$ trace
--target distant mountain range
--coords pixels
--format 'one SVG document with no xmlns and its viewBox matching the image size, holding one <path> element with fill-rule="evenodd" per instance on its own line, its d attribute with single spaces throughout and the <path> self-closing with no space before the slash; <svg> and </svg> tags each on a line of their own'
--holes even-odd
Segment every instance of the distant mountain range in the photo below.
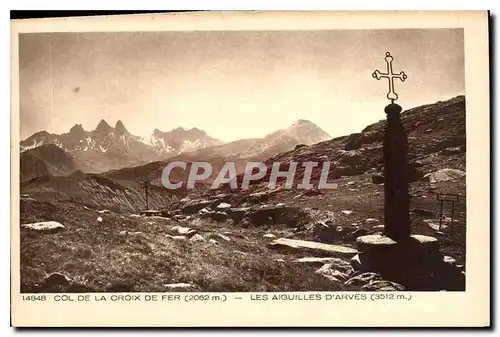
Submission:
<svg viewBox="0 0 500 337">
<path fill-rule="evenodd" d="M 167 132 L 155 129 L 148 139 L 131 134 L 122 122 L 118 121 L 114 128 L 102 119 L 93 131 L 85 131 L 80 123 L 75 125 L 67 133 L 59 134 L 52 134 L 45 131 L 38 132 L 20 142 L 21 159 L 24 170 L 22 181 L 41 174 L 64 175 L 73 169 L 89 173 L 99 173 L 122 168 L 142 165 L 156 161 L 163 161 L 169 158 L 185 155 L 186 160 L 209 160 L 213 158 L 248 158 L 264 160 L 278 153 L 291 150 L 297 145 L 302 144 L 309 145 L 332 138 L 327 133 L 310 121 L 300 120 L 286 129 L 273 132 L 262 138 L 244 139 L 226 143 L 211 137 L 205 131 L 194 128 L 187 130 L 180 127 Z M 53 158 L 60 158 L 62 167 L 57 169 L 57 161 Z M 62 164 L 71 161 L 71 165 Z"/>
</svg>

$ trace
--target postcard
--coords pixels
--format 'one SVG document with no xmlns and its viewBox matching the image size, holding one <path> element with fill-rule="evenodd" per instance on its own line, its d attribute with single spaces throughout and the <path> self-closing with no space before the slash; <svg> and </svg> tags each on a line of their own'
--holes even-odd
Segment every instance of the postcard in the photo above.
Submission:
<svg viewBox="0 0 500 337">
<path fill-rule="evenodd" d="M 488 11 L 367 11 L 265 12 L 196 12 L 18 20 L 12 20 L 11 183 L 11 280 L 12 325 L 18 327 L 263 327 L 489 327 L 490 323 L 490 156 L 490 124 Z"/>
</svg>

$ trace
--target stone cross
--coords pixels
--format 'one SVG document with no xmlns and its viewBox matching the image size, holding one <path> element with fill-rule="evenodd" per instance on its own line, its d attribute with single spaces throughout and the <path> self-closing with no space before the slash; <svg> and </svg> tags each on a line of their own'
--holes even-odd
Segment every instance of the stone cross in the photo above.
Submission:
<svg viewBox="0 0 500 337">
<path fill-rule="evenodd" d="M 408 142 L 406 133 L 401 123 L 400 116 L 402 109 L 399 105 L 393 102 L 399 98 L 394 89 L 394 78 L 397 78 L 404 82 L 408 76 L 403 72 L 395 75 L 392 70 L 392 62 L 394 58 L 387 52 L 385 58 L 387 65 L 387 73 L 380 73 L 377 69 L 372 75 L 375 79 L 388 78 L 389 82 L 389 90 L 387 97 L 392 102 L 384 108 L 387 115 L 387 121 L 385 131 L 383 149 L 384 175 L 384 234 L 397 242 L 402 242 L 406 241 L 410 238 L 411 228 L 409 213 L 409 201 L 408 182 L 409 178 L 408 155 Z"/>
<path fill-rule="evenodd" d="M 378 70 L 375 70 L 371 75 L 378 80 L 382 78 L 387 78 L 389 83 L 389 91 L 387 94 L 387 98 L 391 100 L 392 104 L 393 102 L 398 99 L 398 95 L 394 90 L 394 78 L 400 79 L 403 83 L 406 79 L 407 75 L 402 71 L 398 74 L 393 73 L 392 62 L 394 59 L 389 52 L 386 52 L 385 60 L 387 65 L 387 73 L 382 73 Z"/>
</svg>

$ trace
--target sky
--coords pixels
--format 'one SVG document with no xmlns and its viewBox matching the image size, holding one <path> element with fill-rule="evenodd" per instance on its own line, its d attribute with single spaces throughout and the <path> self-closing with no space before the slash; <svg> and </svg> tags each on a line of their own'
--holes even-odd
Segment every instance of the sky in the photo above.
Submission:
<svg viewBox="0 0 500 337">
<path fill-rule="evenodd" d="M 399 96 L 398 102 L 404 109 L 448 99 L 465 93 L 464 72 L 464 45 L 462 29 L 401 29 L 395 30 L 244 31 L 57 33 L 39 33 L 21 34 L 19 39 L 21 139 L 26 138 L 38 131 L 45 130 L 52 133 L 66 133 L 75 124 L 81 124 L 85 130 L 93 130 L 102 118 L 112 126 L 120 119 L 131 133 L 147 137 L 157 128 L 165 132 L 178 127 L 203 129 L 211 136 L 225 142 L 245 138 L 262 137 L 273 131 L 286 128 L 299 119 L 310 120 L 334 137 L 361 131 L 367 125 L 385 118 L 384 107 L 389 102 L 386 97 L 388 86 L 387 79 L 375 80 L 371 74 L 376 69 L 386 72 L 385 52 L 389 51 L 394 57 L 393 72 L 405 71 L 408 77 L 404 84 L 395 79 L 395 90 Z"/>
</svg>

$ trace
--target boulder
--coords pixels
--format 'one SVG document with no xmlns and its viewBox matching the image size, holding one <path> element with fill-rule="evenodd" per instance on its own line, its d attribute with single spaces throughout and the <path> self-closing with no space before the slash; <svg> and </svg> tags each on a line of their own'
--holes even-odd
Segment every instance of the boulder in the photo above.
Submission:
<svg viewBox="0 0 500 337">
<path fill-rule="evenodd" d="M 56 233 L 61 231 L 65 228 L 61 223 L 54 221 L 43 221 L 45 222 L 30 223 L 21 225 L 21 229 L 22 228 L 32 231 L 42 233 Z"/>
<path fill-rule="evenodd" d="M 449 226 L 443 223 L 441 225 L 437 222 L 425 221 L 428 220 L 430 219 L 427 219 L 423 221 L 425 222 L 423 223 L 427 223 L 428 227 L 437 232 L 441 232 L 443 230 L 447 229 L 448 227 Z"/>
<path fill-rule="evenodd" d="M 271 233 L 267 233 L 263 235 L 264 238 L 273 239 L 277 237 L 273 234 Z"/>
<path fill-rule="evenodd" d="M 457 169 L 445 168 L 444 168 L 425 175 L 426 176 L 423 177 L 428 179 L 430 183 L 436 183 L 446 181 L 454 181 L 465 178 L 466 174 L 465 172 Z"/>
<path fill-rule="evenodd" d="M 375 184 L 383 184 L 385 181 L 384 175 L 381 173 L 376 173 L 372 175 L 372 182 Z"/>
<path fill-rule="evenodd" d="M 360 151 L 356 150 L 348 150 L 350 151 L 346 151 L 341 155 L 340 162 L 349 166 L 355 166 L 361 163 L 362 159 L 362 156 Z"/>
<path fill-rule="evenodd" d="M 321 243 L 310 241 L 299 240 L 283 238 L 278 239 L 274 240 L 270 243 L 268 243 L 268 247 L 272 249 L 279 249 L 293 251 L 293 252 L 310 253 L 316 254 L 322 256 L 352 256 L 356 254 L 357 250 L 349 247 L 338 245 L 334 245 Z"/>
<path fill-rule="evenodd" d="M 381 275 L 377 273 L 371 272 L 364 272 L 366 273 L 359 274 L 347 280 L 345 283 L 350 285 L 362 287 L 371 283 L 372 282 L 377 281 L 381 281 L 382 279 Z"/>
<path fill-rule="evenodd" d="M 45 288 L 64 287 L 71 283 L 71 279 L 67 276 L 63 274 L 57 272 L 51 274 L 43 280 L 43 287 Z"/>
<path fill-rule="evenodd" d="M 363 263 L 361 262 L 360 253 L 359 253 L 354 256 L 351 259 L 350 263 L 354 271 L 358 272 L 364 272 L 369 271 Z"/>
<path fill-rule="evenodd" d="M 314 273 L 324 276 L 333 282 L 342 283 L 348 280 L 350 274 L 351 274 L 352 270 L 349 264 L 343 261 L 340 263 L 328 263 L 324 265 Z"/>
<path fill-rule="evenodd" d="M 203 242 L 206 240 L 199 234 L 195 234 L 190 237 L 189 241 L 194 242 Z"/>
<path fill-rule="evenodd" d="M 225 203 L 223 202 L 221 203 L 215 208 L 220 209 L 226 209 L 231 208 L 231 204 Z"/>
<path fill-rule="evenodd" d="M 319 221 L 313 224 L 312 230 L 314 239 L 321 242 L 326 243 L 331 243 L 342 238 L 344 233 L 343 232 L 343 226 L 335 226 L 330 222 Z"/>
<path fill-rule="evenodd" d="M 456 265 L 456 259 L 453 258 L 449 256 L 443 256 L 443 263 L 448 264 L 454 266 Z"/>
<path fill-rule="evenodd" d="M 171 228 L 170 227 L 170 232 L 175 235 L 183 235 L 189 237 L 190 237 L 196 234 L 197 232 L 196 230 L 186 227 L 179 226 L 175 226 Z"/>
</svg>

